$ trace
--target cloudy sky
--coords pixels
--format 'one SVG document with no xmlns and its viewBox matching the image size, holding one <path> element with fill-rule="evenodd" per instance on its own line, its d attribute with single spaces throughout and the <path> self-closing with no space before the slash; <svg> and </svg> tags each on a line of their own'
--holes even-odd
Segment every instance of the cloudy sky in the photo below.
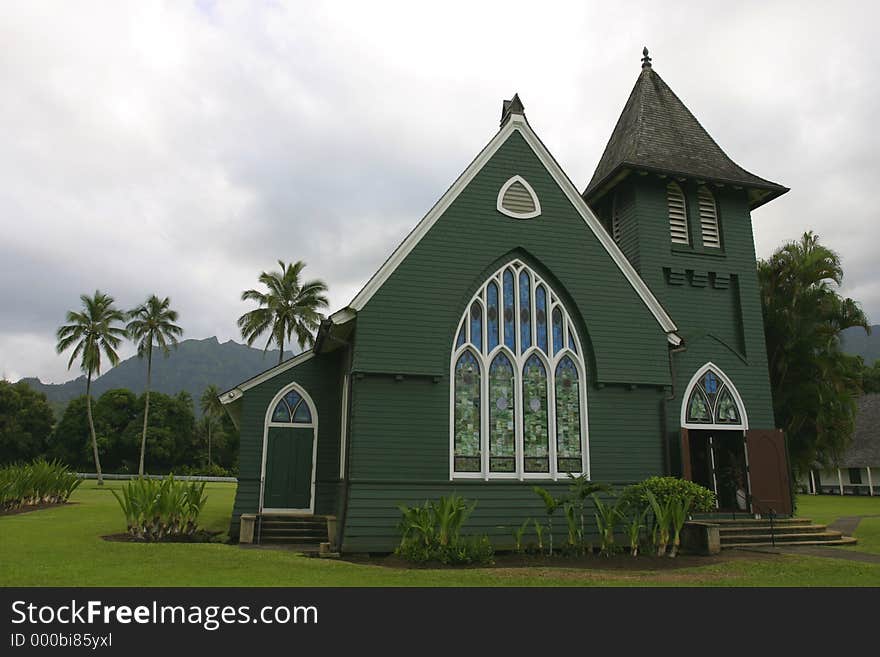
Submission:
<svg viewBox="0 0 880 657">
<path fill-rule="evenodd" d="M 786 2 L 593 3 L 443 2 L 435 10 L 416 2 L 293 3 L 275 2 L 51 2 L 21 0 L 0 4 L 0 119 L 4 128 L 0 160 L 0 377 L 36 376 L 57 383 L 76 375 L 54 351 L 54 331 L 83 292 L 107 291 L 126 309 L 153 293 L 171 297 L 188 337 L 239 338 L 234 320 L 249 308 L 238 296 L 279 259 L 307 261 L 306 273 L 329 282 L 332 310 L 344 306 L 496 131 L 502 100 L 519 91 L 531 124 L 579 188 L 586 185 L 638 73 L 642 45 L 649 45 L 656 69 L 733 159 L 752 172 L 791 187 L 791 192 L 753 214 L 759 256 L 810 228 L 841 254 L 846 274 L 844 293 L 860 300 L 874 322 L 880 322 L 879 220 L 875 197 L 880 174 L 876 118 L 880 112 L 880 60 L 874 34 L 879 11 L 867 3 Z"/>
</svg>

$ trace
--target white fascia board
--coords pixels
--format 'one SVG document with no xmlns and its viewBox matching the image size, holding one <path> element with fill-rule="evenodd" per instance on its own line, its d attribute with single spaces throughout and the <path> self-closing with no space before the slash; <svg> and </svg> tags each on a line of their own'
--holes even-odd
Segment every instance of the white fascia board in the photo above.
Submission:
<svg viewBox="0 0 880 657">
<path fill-rule="evenodd" d="M 345 310 L 360 311 L 388 279 L 439 218 L 514 131 L 518 131 L 616 264 L 630 284 L 654 316 L 667 336 L 670 343 L 677 346 L 682 340 L 676 333 L 677 327 L 671 318 L 587 205 L 576 188 L 544 145 L 521 115 L 511 115 L 510 119 L 484 148 L 447 191 L 408 235 L 356 296 Z"/>
<path fill-rule="evenodd" d="M 240 384 L 234 388 L 221 394 L 220 399 L 222 403 L 227 404 L 237 400 L 243 396 L 244 392 L 266 381 L 283 372 L 309 360 L 314 357 L 314 353 L 311 349 L 300 354 L 293 358 L 283 362 L 276 366 L 271 368 Z"/>
<path fill-rule="evenodd" d="M 356 312 L 352 307 L 348 306 L 330 315 L 329 318 L 334 325 L 339 325 L 347 323 L 356 317 Z"/>
</svg>

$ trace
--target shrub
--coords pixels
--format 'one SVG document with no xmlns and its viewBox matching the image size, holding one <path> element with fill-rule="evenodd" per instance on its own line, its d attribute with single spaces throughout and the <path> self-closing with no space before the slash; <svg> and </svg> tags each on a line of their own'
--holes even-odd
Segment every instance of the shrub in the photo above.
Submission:
<svg viewBox="0 0 880 657">
<path fill-rule="evenodd" d="M 449 497 L 441 497 L 438 502 L 425 501 L 421 506 L 408 507 L 404 505 L 398 505 L 403 517 L 399 524 L 402 536 L 400 544 L 395 553 L 403 558 L 416 563 L 438 562 L 446 565 L 461 564 L 491 564 L 494 552 L 487 537 L 471 538 L 461 537 L 461 528 L 476 506 L 476 502 L 470 504 L 459 496 L 453 495 Z"/>
<path fill-rule="evenodd" d="M 204 493 L 205 482 L 184 482 L 175 480 L 172 474 L 164 479 L 158 480 L 140 478 L 129 481 L 121 490 L 121 494 L 111 491 L 118 502 L 126 518 L 128 533 L 139 539 L 147 541 L 158 541 L 182 537 L 191 537 L 197 530 L 198 517 L 207 499 Z"/>
<path fill-rule="evenodd" d="M 650 490 L 660 507 L 665 507 L 671 499 L 682 501 L 688 498 L 692 498 L 690 510 L 696 512 L 704 512 L 713 511 L 716 507 L 716 498 L 715 493 L 696 483 L 674 477 L 662 477 L 656 476 L 626 487 L 621 494 L 620 501 L 622 505 L 637 512 L 641 512 L 652 507 L 648 494 Z"/>
<path fill-rule="evenodd" d="M 50 462 L 40 458 L 28 464 L 14 464 L 0 468 L 0 510 L 8 510 L 43 504 L 65 503 L 76 488 L 81 484 L 82 480 L 65 465 L 56 460 Z"/>
</svg>

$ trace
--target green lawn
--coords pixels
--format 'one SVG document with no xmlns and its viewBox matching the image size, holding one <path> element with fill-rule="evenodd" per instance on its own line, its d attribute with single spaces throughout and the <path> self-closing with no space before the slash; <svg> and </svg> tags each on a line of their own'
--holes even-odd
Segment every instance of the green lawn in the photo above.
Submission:
<svg viewBox="0 0 880 657">
<path fill-rule="evenodd" d="M 880 565 L 804 557 L 755 555 L 700 567 L 653 572 L 635 572 L 557 567 L 448 570 L 398 570 L 377 566 L 301 557 L 283 550 L 248 549 L 222 544 L 141 544 L 106 542 L 99 536 L 124 531 L 123 518 L 112 495 L 89 481 L 78 489 L 70 506 L 0 518 L 0 585 L 9 586 L 340 586 L 582 586 L 722 586 L 861 585 L 880 586 Z M 209 499 L 203 518 L 207 529 L 225 530 L 233 501 L 234 485 L 214 484 L 208 486 Z M 826 498 L 802 501 L 801 512 L 821 520 L 818 507 Z M 843 511 L 828 509 L 829 514 L 853 515 L 847 506 Z M 861 504 L 868 500 L 852 499 Z"/>
<path fill-rule="evenodd" d="M 857 527 L 854 536 L 859 540 L 857 545 L 846 548 L 852 550 L 880 554 L 880 496 L 868 497 L 870 496 L 800 495 L 798 499 L 798 515 L 811 518 L 818 523 L 827 524 L 840 517 L 847 516 L 878 516 L 873 518 L 864 518 Z"/>
</svg>

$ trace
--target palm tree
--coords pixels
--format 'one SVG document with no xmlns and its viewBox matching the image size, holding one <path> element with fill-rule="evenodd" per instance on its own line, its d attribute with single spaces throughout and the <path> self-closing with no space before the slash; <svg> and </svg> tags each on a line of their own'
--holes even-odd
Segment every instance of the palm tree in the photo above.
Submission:
<svg viewBox="0 0 880 657">
<path fill-rule="evenodd" d="M 869 320 L 856 302 L 839 294 L 838 289 L 844 277 L 839 255 L 820 243 L 817 235 L 807 231 L 800 239 L 783 245 L 767 260 L 758 262 L 758 270 L 770 377 L 776 420 L 788 435 L 792 458 L 797 471 L 806 471 L 817 461 L 831 463 L 846 447 L 854 430 L 855 398 L 859 391 L 859 368 L 854 357 L 847 356 L 840 349 L 839 333 L 848 327 L 859 326 L 869 331 Z"/>
<path fill-rule="evenodd" d="M 87 375 L 86 406 L 93 454 L 99 486 L 103 486 L 103 480 L 92 413 L 90 391 L 93 375 L 100 375 L 102 351 L 113 367 L 120 361 L 116 351 L 126 335 L 126 330 L 117 324 L 125 321 L 125 314 L 113 306 L 114 298 L 96 290 L 93 298 L 86 295 L 80 295 L 83 307 L 81 312 L 68 311 L 66 318 L 67 324 L 61 326 L 57 331 L 57 342 L 56 349 L 59 354 L 74 346 L 68 365 L 69 370 L 76 358 L 81 357 L 81 369 Z"/>
<path fill-rule="evenodd" d="M 264 353 L 273 342 L 279 346 L 279 365 L 283 360 L 285 340 L 289 341 L 294 333 L 301 349 L 314 343 L 313 331 L 317 329 L 323 316 L 318 310 L 328 305 L 326 295 L 327 285 L 319 279 L 301 282 L 300 275 L 306 264 L 300 260 L 291 265 L 279 260 L 280 272 L 262 272 L 257 280 L 268 288 L 268 294 L 254 289 L 243 291 L 241 299 L 257 301 L 260 307 L 241 316 L 238 321 L 242 336 L 250 347 L 262 335 L 268 331 L 269 337 L 264 348 Z"/>
<path fill-rule="evenodd" d="M 173 323 L 178 319 L 178 313 L 170 307 L 170 298 L 161 299 L 154 294 L 143 303 L 129 313 L 130 320 L 126 328 L 131 339 L 137 342 L 138 356 L 147 358 L 145 405 L 139 461 L 139 475 L 144 476 L 145 449 L 150 400 L 152 354 L 154 343 L 163 350 L 165 357 L 170 353 L 169 345 L 177 346 L 179 336 L 183 335 L 183 329 Z"/>
<path fill-rule="evenodd" d="M 201 409 L 206 420 L 207 435 L 208 443 L 208 466 L 210 467 L 212 463 L 211 450 L 212 429 L 215 423 L 220 421 L 223 416 L 225 409 L 219 398 L 220 391 L 216 385 L 211 384 L 204 391 L 200 399 Z"/>
</svg>

